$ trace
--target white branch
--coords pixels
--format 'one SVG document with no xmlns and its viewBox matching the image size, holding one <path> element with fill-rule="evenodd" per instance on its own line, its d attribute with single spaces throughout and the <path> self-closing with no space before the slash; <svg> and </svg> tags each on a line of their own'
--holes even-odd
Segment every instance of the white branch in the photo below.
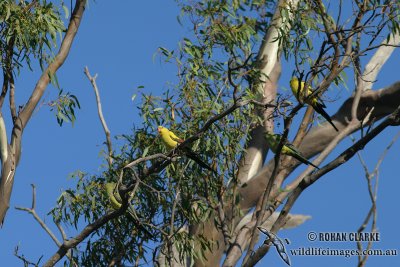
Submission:
<svg viewBox="0 0 400 267">
<path fill-rule="evenodd" d="M 363 74 L 364 90 L 371 89 L 382 67 L 390 57 L 395 48 L 400 44 L 400 34 L 394 34 L 396 35 L 391 34 L 388 43 L 385 39 L 377 50 L 366 66 Z"/>
<path fill-rule="evenodd" d="M 0 113 L 0 153 L 1 161 L 3 164 L 6 160 L 7 162 L 8 154 L 8 140 L 7 135 L 6 128 L 3 117 L 1 111 Z"/>
<path fill-rule="evenodd" d="M 98 110 L 98 114 L 106 136 L 106 142 L 108 150 L 108 160 L 110 167 L 112 163 L 112 145 L 110 131 L 107 125 L 103 115 L 101 102 L 98 88 L 96 83 L 97 73 L 93 78 L 91 75 L 88 69 L 88 67 L 85 67 L 84 72 L 88 78 L 91 83 L 95 93 Z"/>
</svg>

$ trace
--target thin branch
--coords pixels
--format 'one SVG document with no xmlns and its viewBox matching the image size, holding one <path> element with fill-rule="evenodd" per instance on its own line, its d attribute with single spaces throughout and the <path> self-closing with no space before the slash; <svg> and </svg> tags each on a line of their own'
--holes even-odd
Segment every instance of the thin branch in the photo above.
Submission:
<svg viewBox="0 0 400 267">
<path fill-rule="evenodd" d="M 161 158 L 169 161 L 173 161 L 174 159 L 174 157 L 170 157 L 166 155 L 161 153 L 157 153 L 152 155 L 140 158 L 133 161 L 124 166 L 124 168 L 129 168 L 134 166 L 142 162 L 155 159 Z"/>
<path fill-rule="evenodd" d="M 360 127 L 360 123 L 357 118 L 354 118 L 353 120 L 349 122 L 347 126 L 337 134 L 325 148 L 318 156 L 313 162 L 314 164 L 319 165 L 323 162 L 334 149 L 340 141 Z M 296 179 L 285 187 L 284 191 L 289 192 L 297 187 L 303 178 L 304 177 L 310 173 L 312 169 L 312 167 L 308 166 L 306 170 L 299 175 Z M 373 110 L 372 108 L 369 113 L 366 116 L 365 120 L 368 122 Z M 280 188 L 281 184 L 280 183 L 278 188 Z M 286 171 L 286 176 L 288 173 L 288 171 Z"/>
<path fill-rule="evenodd" d="M 98 87 L 96 82 L 97 74 L 96 75 L 92 77 L 87 66 L 84 68 L 84 72 L 88 78 L 91 83 L 95 93 L 97 106 L 98 110 L 99 119 L 100 119 L 102 126 L 106 136 L 106 142 L 108 150 L 108 157 L 107 159 L 110 167 L 112 164 L 112 154 L 113 154 L 111 137 L 110 132 L 110 131 L 104 118 L 102 110 L 102 106 L 99 92 Z"/>
<path fill-rule="evenodd" d="M 60 232 L 62 236 L 63 242 L 67 240 L 67 238 L 66 234 L 64 230 L 60 224 L 59 222 L 55 222 L 56 225 Z"/>
<path fill-rule="evenodd" d="M 48 234 L 59 248 L 62 244 L 50 229 L 38 215 L 35 210 L 36 206 L 36 188 L 34 184 L 31 184 L 32 188 L 32 203 L 31 208 L 22 207 L 16 206 L 15 209 L 28 212 L 30 214 L 34 217 L 34 218 L 45 231 Z M 72 263 L 76 266 L 77 266 L 72 257 L 70 253 L 67 253 L 67 256 L 71 262 Z M 65 234 L 60 225 L 58 224 L 57 224 L 63 236 L 64 241 L 65 240 L 64 238 Z"/>
<path fill-rule="evenodd" d="M 4 102 L 4 100 L 6 96 L 8 89 L 8 79 L 5 71 L 3 69 L 3 79 L 2 90 L 0 96 L 0 108 L 1 108 Z"/>
<path fill-rule="evenodd" d="M 225 213 L 224 208 L 224 197 L 223 199 L 224 189 L 223 184 L 224 180 L 224 176 L 222 174 L 220 177 L 220 181 L 221 185 L 220 186 L 220 190 L 217 191 L 217 195 L 218 203 L 216 208 L 218 213 L 218 216 L 220 221 L 222 233 L 224 237 L 224 242 L 225 246 L 228 246 L 230 242 L 229 241 L 231 237 L 229 231 L 228 227 Z"/>
<path fill-rule="evenodd" d="M 172 263 L 173 251 L 173 247 L 174 243 L 172 238 L 175 234 L 174 225 L 175 219 L 175 215 L 176 207 L 180 198 L 179 196 L 180 194 L 180 190 L 178 187 L 174 198 L 173 205 L 171 211 L 170 227 L 169 231 L 169 235 L 167 238 L 167 248 L 168 252 L 167 259 L 170 266 L 172 266 L 171 261 Z"/>
<path fill-rule="evenodd" d="M 289 129 L 294 117 L 298 111 L 303 105 L 301 103 L 293 109 L 287 118 L 285 118 L 284 123 L 285 129 L 283 134 L 278 145 L 276 153 L 274 159 L 274 167 L 271 176 L 259 201 L 256 208 L 257 212 L 254 213 L 252 220 L 256 220 L 256 223 L 252 230 L 251 239 L 247 252 L 243 261 L 245 265 L 250 258 L 252 253 L 258 239 L 259 232 L 257 227 L 260 226 L 264 218 L 267 209 L 267 205 L 270 199 L 271 192 L 276 178 L 280 171 L 279 164 L 281 153 L 282 148 L 286 140 L 289 133 Z"/>
</svg>

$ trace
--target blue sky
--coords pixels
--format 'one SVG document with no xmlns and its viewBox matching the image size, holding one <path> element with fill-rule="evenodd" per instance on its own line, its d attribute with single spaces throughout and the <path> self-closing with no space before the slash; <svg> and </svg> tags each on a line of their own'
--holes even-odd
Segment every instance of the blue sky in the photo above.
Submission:
<svg viewBox="0 0 400 267">
<path fill-rule="evenodd" d="M 68 178 L 71 173 L 77 170 L 95 174 L 103 162 L 99 152 L 103 149 L 104 135 L 98 118 L 93 90 L 82 69 L 87 65 L 92 74 L 98 73 L 97 81 L 101 95 L 104 114 L 112 135 L 130 133 L 133 125 L 141 123 L 137 113 L 138 98 L 132 102 L 131 98 L 139 85 L 146 86 L 142 91 L 160 95 L 168 85 L 168 81 L 176 81 L 176 70 L 172 65 L 164 64 L 159 57 L 152 59 L 159 46 L 174 49 L 182 38 L 190 35 L 190 26 L 180 26 L 176 19 L 180 11 L 174 1 L 124 1 L 115 2 L 104 1 L 90 1 L 70 55 L 58 74 L 59 83 L 65 91 L 69 91 L 78 97 L 82 108 L 78 110 L 75 125 L 67 124 L 60 128 L 48 107 L 44 104 L 35 112 L 24 133 L 22 157 L 16 175 L 10 210 L 7 215 L 4 227 L 0 231 L 1 258 L 3 266 L 19 266 L 23 263 L 13 255 L 14 249 L 19 244 L 21 254 L 34 261 L 43 255 L 44 262 L 56 251 L 56 246 L 50 238 L 27 213 L 15 210 L 15 206 L 29 207 L 31 203 L 31 183 L 37 185 L 37 212 L 58 236 L 60 235 L 47 213 L 54 206 L 61 191 L 73 185 L 74 181 Z M 357 158 L 353 158 L 350 162 L 328 174 L 304 192 L 292 210 L 296 213 L 311 215 L 312 219 L 296 229 L 280 231 L 279 236 L 290 239 L 291 243 L 287 248 L 319 246 L 324 248 L 355 249 L 356 243 L 323 243 L 307 241 L 307 232 L 355 232 L 362 222 L 370 206 L 363 170 Z M 398 193 L 396 189 L 400 186 L 397 170 L 399 146 L 397 142 L 388 153 L 380 169 L 378 200 L 378 228 L 382 240 L 372 248 L 399 249 L 400 233 L 397 228 L 398 208 L 393 199 Z M 302 256 L 291 256 L 292 266 L 319 266 L 323 264 L 330 266 L 355 266 L 357 258 Z M 399 129 L 391 127 L 387 129 L 362 151 L 364 158 L 372 170 L 384 148 Z M 23 104 L 41 74 L 37 68 L 35 72 L 23 72 L 17 82 L 17 104 Z M 399 51 L 395 51 L 381 74 L 374 90 L 395 82 L 396 64 L 399 60 Z M 400 256 L 394 257 L 370 257 L 367 266 L 375 266 L 379 263 L 386 266 L 397 266 L 400 262 Z M 286 266 L 273 250 L 261 261 L 276 266 Z M 287 83 L 293 68 L 284 65 L 279 89 L 288 88 Z M 342 94 L 329 112 L 333 112 L 351 93 L 341 89 Z M 45 94 L 45 101 L 51 101 L 59 91 L 50 85 Z M 332 158 L 344 150 L 351 143 L 347 138 L 334 152 Z M 74 235 L 74 229 L 66 229 L 68 235 Z M 350 78 L 348 88 L 354 88 Z"/>
</svg>

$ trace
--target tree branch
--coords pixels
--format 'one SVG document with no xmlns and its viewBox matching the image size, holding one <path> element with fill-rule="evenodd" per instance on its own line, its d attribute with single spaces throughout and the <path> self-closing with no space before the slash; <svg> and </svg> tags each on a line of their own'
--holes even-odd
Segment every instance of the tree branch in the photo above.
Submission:
<svg viewBox="0 0 400 267">
<path fill-rule="evenodd" d="M 112 144 L 110 134 L 108 127 L 103 115 L 101 102 L 98 88 L 96 82 L 97 75 L 96 73 L 94 77 L 92 77 L 88 69 L 88 67 L 85 67 L 84 72 L 88 78 L 91 83 L 95 93 L 97 106 L 98 110 L 99 119 L 100 119 L 102 126 L 106 136 L 106 142 L 108 150 L 108 157 L 107 159 L 110 167 L 112 164 L 112 153 L 113 155 Z"/>
</svg>

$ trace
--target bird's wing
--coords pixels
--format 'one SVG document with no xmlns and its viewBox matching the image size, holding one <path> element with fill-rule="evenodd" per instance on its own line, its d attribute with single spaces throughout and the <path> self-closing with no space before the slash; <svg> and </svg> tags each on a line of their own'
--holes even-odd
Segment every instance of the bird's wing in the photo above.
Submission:
<svg viewBox="0 0 400 267">
<path fill-rule="evenodd" d="M 171 131 L 169 131 L 169 135 L 171 139 L 175 141 L 180 143 L 184 141 L 176 135 Z"/>
</svg>

